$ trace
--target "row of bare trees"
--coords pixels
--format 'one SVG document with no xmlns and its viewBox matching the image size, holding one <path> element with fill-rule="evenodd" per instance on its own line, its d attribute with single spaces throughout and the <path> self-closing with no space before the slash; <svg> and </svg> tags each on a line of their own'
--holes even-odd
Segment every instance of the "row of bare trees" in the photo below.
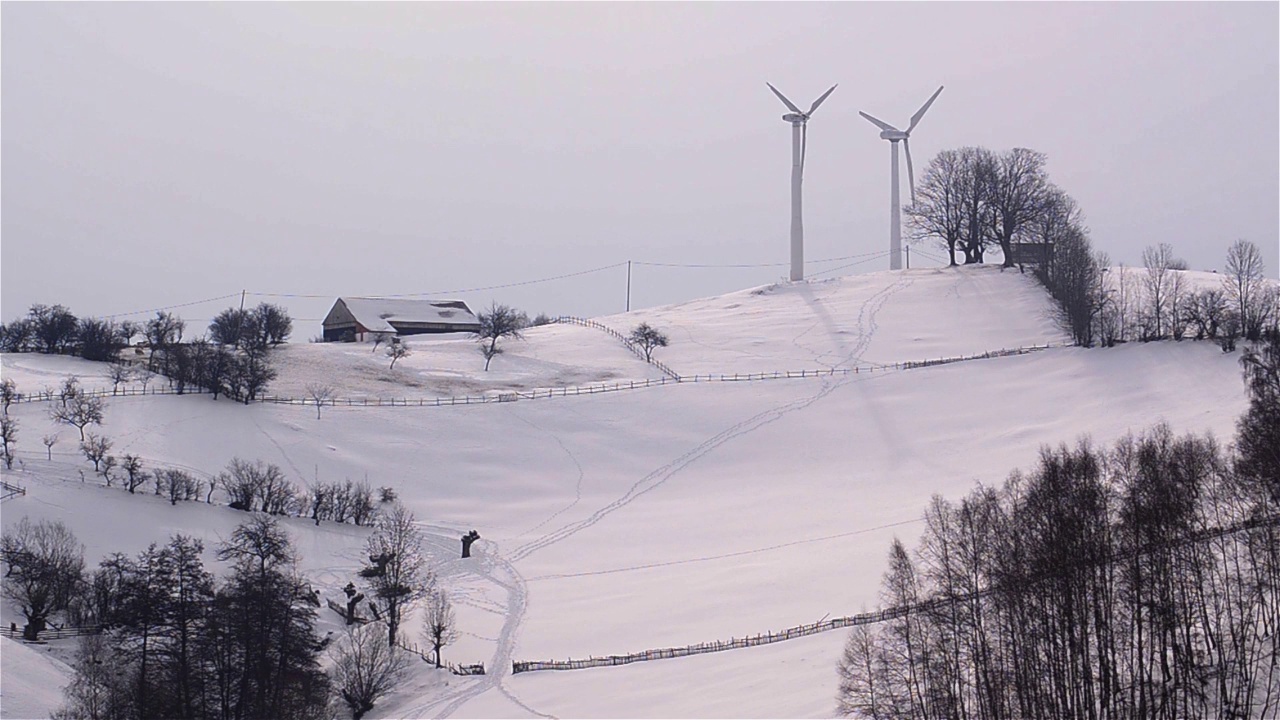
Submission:
<svg viewBox="0 0 1280 720">
<path fill-rule="evenodd" d="M 957 264 L 957 253 L 963 255 L 964 264 L 983 263 L 988 249 L 997 248 L 1002 252 L 1004 267 L 1014 266 L 1014 244 L 1021 242 L 1054 242 L 1057 237 L 1080 226 L 1080 213 L 1075 201 L 1048 180 L 1045 154 L 1026 148 L 1015 148 L 1000 154 L 980 146 L 941 151 L 927 166 L 911 204 L 904 208 L 912 240 L 937 240 L 947 251 L 952 265 Z"/>
<path fill-rule="evenodd" d="M 1226 450 L 1209 437 L 1176 437 L 1166 425 L 1123 439 L 1107 451 L 1087 443 L 1043 450 L 1038 465 L 1028 473 L 1014 472 L 1001 487 L 981 486 L 956 504 L 936 496 L 926 511 L 924 536 L 914 553 L 895 540 L 881 592 L 885 604 L 913 610 L 879 627 L 862 626 L 852 631 L 840 666 L 839 706 L 842 714 L 871 718 L 1236 718 L 1276 716 L 1280 705 L 1280 337 L 1249 351 L 1242 358 L 1251 406 L 1239 422 L 1236 448 Z"/>
<path fill-rule="evenodd" d="M 1220 340 L 1226 350 L 1232 348 L 1237 339 L 1257 341 L 1280 325 L 1280 287 L 1267 281 L 1260 250 L 1254 243 L 1241 239 L 1228 248 L 1225 269 L 1217 286 L 1193 287 L 1184 273 L 1186 263 L 1174 256 L 1171 245 L 1163 243 L 1144 249 L 1142 269 L 1113 268 L 1105 280 L 1099 311 L 1100 340 L 1105 344 L 1135 340 L 1182 339 Z"/>
</svg>

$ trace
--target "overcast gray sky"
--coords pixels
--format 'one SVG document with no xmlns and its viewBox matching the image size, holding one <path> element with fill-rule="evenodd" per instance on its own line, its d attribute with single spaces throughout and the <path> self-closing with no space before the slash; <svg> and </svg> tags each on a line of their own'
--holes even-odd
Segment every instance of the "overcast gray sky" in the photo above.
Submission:
<svg viewBox="0 0 1280 720">
<path fill-rule="evenodd" d="M 754 269 L 633 265 L 632 307 L 666 304 L 771 282 L 785 277 L 789 243 L 790 129 L 766 79 L 804 107 L 834 82 L 841 85 L 811 120 L 805 182 L 806 258 L 817 260 L 879 253 L 888 246 L 889 146 L 856 111 L 903 124 L 939 84 L 947 87 L 912 136 L 918 172 L 939 150 L 970 145 L 1034 148 L 1048 154 L 1050 177 L 1081 203 L 1095 244 L 1119 263 L 1138 264 L 1143 246 L 1166 241 L 1195 269 L 1221 268 L 1228 243 L 1245 237 L 1262 247 L 1269 277 L 1280 269 L 1280 3 L 1259 3 L 365 3 L 3 3 L 1 19 L 2 319 L 13 320 L 35 302 L 67 304 L 77 315 L 114 315 L 250 291 L 249 302 L 284 302 L 299 319 L 295 341 L 313 337 L 334 296 L 438 293 L 484 307 L 493 299 L 534 312 L 599 315 L 624 309 L 625 265 L 554 281 L 491 290 L 448 292 L 548 278 L 633 260 L 681 265 L 778 264 Z M 811 263 L 817 277 L 887 269 L 887 261 Z M 231 299 L 177 309 L 198 329 Z"/>
</svg>

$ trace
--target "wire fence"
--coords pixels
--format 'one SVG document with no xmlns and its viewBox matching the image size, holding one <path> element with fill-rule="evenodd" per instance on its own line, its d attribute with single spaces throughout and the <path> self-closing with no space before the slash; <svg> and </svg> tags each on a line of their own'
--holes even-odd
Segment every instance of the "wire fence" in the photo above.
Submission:
<svg viewBox="0 0 1280 720">
<path fill-rule="evenodd" d="M 597 329 L 609 334 L 619 341 L 639 358 L 661 370 L 666 376 L 678 382 L 682 377 L 665 364 L 653 358 L 622 333 L 596 321 L 572 316 L 560 316 L 553 321 L 562 324 L 572 324 Z"/>
<path fill-rule="evenodd" d="M 912 614 L 931 611 L 987 597 L 1005 588 L 988 587 L 969 594 L 934 597 L 918 603 L 892 607 L 855 615 L 835 618 L 773 632 L 679 647 L 656 649 L 625 655 L 615 655 L 558 661 L 513 661 L 513 673 L 553 670 L 566 670 L 616 666 L 639 662 L 688 656 L 770 644 L 843 628 L 884 622 Z M 1205 528 L 1171 540 L 1123 550 L 1095 562 L 1114 564 L 1134 557 L 1201 543 L 1238 533 L 1280 525 L 1280 514 L 1261 517 L 1251 517 L 1225 526 Z M 1016 591 L 1049 578 L 1052 573 L 1048 571 L 1024 580 Z"/>
</svg>

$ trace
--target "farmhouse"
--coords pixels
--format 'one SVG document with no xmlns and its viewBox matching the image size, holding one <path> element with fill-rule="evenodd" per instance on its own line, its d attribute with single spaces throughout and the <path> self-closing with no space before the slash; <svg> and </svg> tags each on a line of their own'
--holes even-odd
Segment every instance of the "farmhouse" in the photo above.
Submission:
<svg viewBox="0 0 1280 720">
<path fill-rule="evenodd" d="M 324 341 L 363 341 L 377 333 L 408 335 L 432 333 L 477 332 L 480 325 L 476 317 L 463 301 L 438 301 L 410 299 L 392 299 L 349 297 L 339 297 L 323 321 Z"/>
</svg>

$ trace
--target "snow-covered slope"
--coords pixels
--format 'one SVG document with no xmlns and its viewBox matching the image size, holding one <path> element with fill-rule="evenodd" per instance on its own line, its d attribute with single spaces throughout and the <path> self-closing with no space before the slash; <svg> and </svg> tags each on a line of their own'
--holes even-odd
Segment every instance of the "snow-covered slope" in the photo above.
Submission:
<svg viewBox="0 0 1280 720">
<path fill-rule="evenodd" d="M 61 689 L 70 681 L 71 671 L 67 665 L 49 652 L 48 646 L 31 646 L 6 638 L 0 638 L 0 717 L 32 719 L 49 717 L 62 703 Z"/>
<path fill-rule="evenodd" d="M 889 540 L 917 535 L 922 508 L 933 493 L 959 497 L 978 480 L 998 484 L 1010 470 L 1032 464 L 1040 446 L 1089 434 L 1100 444 L 1166 419 L 1176 430 L 1228 434 L 1245 403 L 1236 358 L 1207 343 L 1171 342 L 1093 350 L 1068 348 L 926 368 L 745 383 L 684 383 L 616 393 L 455 407 L 327 407 L 318 421 L 313 408 L 214 401 L 204 396 L 111 399 L 103 432 L 116 441 L 116 450 L 214 473 L 235 455 L 278 463 L 299 482 L 352 478 L 395 487 L 429 534 L 431 559 L 457 606 L 463 636 L 445 658 L 486 664 L 491 674 L 479 679 L 422 674 L 374 711 L 387 717 L 464 716 L 821 716 L 832 712 L 840 631 L 765 647 L 597 670 L 510 675 L 510 661 L 616 654 L 762 633 L 874 608 Z M 601 320 L 622 331 L 644 320 L 669 331 L 673 343 L 660 356 L 682 374 L 849 367 L 1063 342 L 1044 298 L 1027 277 L 987 268 L 882 273 L 753 291 Z M 90 563 L 114 549 L 132 552 L 179 529 L 217 542 L 242 515 L 227 508 L 165 502 L 81 484 L 67 429 L 51 463 L 37 439 L 51 428 L 42 407 L 24 404 L 13 408 L 21 423 L 24 472 L 5 475 L 29 485 L 29 495 L 4 502 L 4 523 L 25 515 L 65 519 L 90 548 Z M 585 327 L 531 329 L 527 343 L 510 343 L 487 378 L 470 341 L 414 340 L 414 373 L 458 372 L 459 383 L 517 382 L 544 388 L 565 377 L 657 377 L 608 335 Z M 289 521 L 313 583 L 328 597 L 355 575 L 363 529 Z M 344 371 L 372 356 L 369 346 L 310 345 L 285 348 L 278 387 L 303 386 L 325 355 L 332 383 L 360 387 Z M 4 356 L 5 376 L 56 384 L 41 363 L 64 359 Z M 475 559 L 458 559 L 459 535 L 474 527 L 482 536 Z M 389 396 L 429 396 L 427 391 L 390 383 Z"/>
</svg>

